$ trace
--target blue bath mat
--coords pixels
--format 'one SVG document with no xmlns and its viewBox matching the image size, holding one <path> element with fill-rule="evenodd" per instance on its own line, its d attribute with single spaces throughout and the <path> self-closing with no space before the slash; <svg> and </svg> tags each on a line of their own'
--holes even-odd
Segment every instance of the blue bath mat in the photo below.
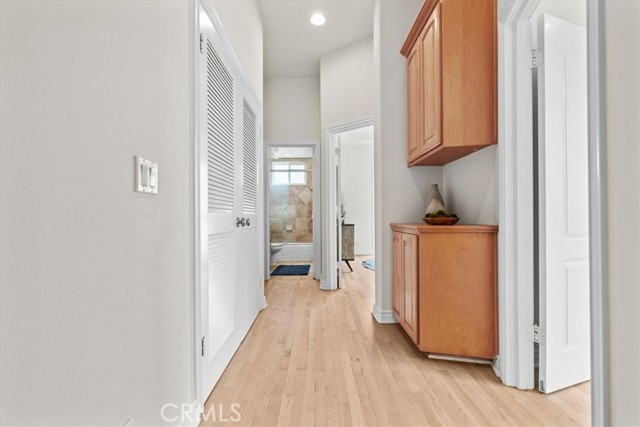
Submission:
<svg viewBox="0 0 640 427">
<path fill-rule="evenodd" d="M 375 271 L 375 260 L 376 259 L 372 258 L 362 262 L 362 265 L 366 268 L 370 270 Z"/>
<path fill-rule="evenodd" d="M 310 265 L 279 265 L 270 275 L 275 276 L 307 276 L 310 270 Z"/>
</svg>

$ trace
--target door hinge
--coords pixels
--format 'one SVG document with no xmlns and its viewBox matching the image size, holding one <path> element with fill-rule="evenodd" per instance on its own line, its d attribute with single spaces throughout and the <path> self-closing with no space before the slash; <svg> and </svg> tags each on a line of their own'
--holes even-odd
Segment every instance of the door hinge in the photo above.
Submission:
<svg viewBox="0 0 640 427">
<path fill-rule="evenodd" d="M 544 333 L 542 329 L 539 325 L 535 324 L 533 325 L 528 325 L 527 328 L 527 341 L 529 342 L 538 343 L 540 344 L 544 342 Z"/>
<path fill-rule="evenodd" d="M 201 356 L 204 357 L 205 355 L 205 337 L 203 336 L 201 340 Z"/>
<path fill-rule="evenodd" d="M 203 53 L 204 35 L 202 32 L 200 35 L 200 53 Z"/>
<path fill-rule="evenodd" d="M 525 55 L 525 68 L 530 69 L 534 69 L 538 67 L 543 64 L 543 53 L 540 49 L 538 50 L 532 50 Z"/>
</svg>

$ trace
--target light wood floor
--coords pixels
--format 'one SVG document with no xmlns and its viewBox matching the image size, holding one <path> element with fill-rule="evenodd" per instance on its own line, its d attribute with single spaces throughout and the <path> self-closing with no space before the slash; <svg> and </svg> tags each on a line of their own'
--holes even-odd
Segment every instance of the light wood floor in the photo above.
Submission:
<svg viewBox="0 0 640 427">
<path fill-rule="evenodd" d="M 268 308 L 261 313 L 208 400 L 207 407 L 215 406 L 218 419 L 231 417 L 230 404 L 239 404 L 240 421 L 217 423 L 226 425 L 285 426 L 344 425 L 377 426 L 562 426 L 590 424 L 588 383 L 548 395 L 532 391 L 522 391 L 502 385 L 489 366 L 431 360 L 418 351 L 398 325 L 380 325 L 371 316 L 374 294 L 374 273 L 363 268 L 360 259 L 351 263 L 355 272 L 343 274 L 343 289 L 333 292 L 321 291 L 310 276 L 274 277 L 266 285 Z M 202 424 L 207 426 L 216 424 L 210 419 Z"/>
</svg>

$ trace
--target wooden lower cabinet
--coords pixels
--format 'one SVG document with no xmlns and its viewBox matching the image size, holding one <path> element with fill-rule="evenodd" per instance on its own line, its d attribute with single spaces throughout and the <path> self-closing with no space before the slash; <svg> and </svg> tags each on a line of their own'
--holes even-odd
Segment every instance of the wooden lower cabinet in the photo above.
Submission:
<svg viewBox="0 0 640 427">
<path fill-rule="evenodd" d="M 419 224 L 390 224 L 393 231 L 393 311 L 404 330 L 422 352 L 489 359 L 496 358 L 497 351 L 497 226 L 472 225 L 434 226 Z"/>
</svg>

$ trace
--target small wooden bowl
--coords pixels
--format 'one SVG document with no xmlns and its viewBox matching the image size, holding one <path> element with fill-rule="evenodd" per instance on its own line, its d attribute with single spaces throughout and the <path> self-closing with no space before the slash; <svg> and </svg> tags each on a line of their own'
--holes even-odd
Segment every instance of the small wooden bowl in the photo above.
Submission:
<svg viewBox="0 0 640 427">
<path fill-rule="evenodd" d="M 423 217 L 423 221 L 428 224 L 431 225 L 452 225 L 457 223 L 460 219 L 459 217 L 441 217 L 431 218 Z"/>
</svg>

